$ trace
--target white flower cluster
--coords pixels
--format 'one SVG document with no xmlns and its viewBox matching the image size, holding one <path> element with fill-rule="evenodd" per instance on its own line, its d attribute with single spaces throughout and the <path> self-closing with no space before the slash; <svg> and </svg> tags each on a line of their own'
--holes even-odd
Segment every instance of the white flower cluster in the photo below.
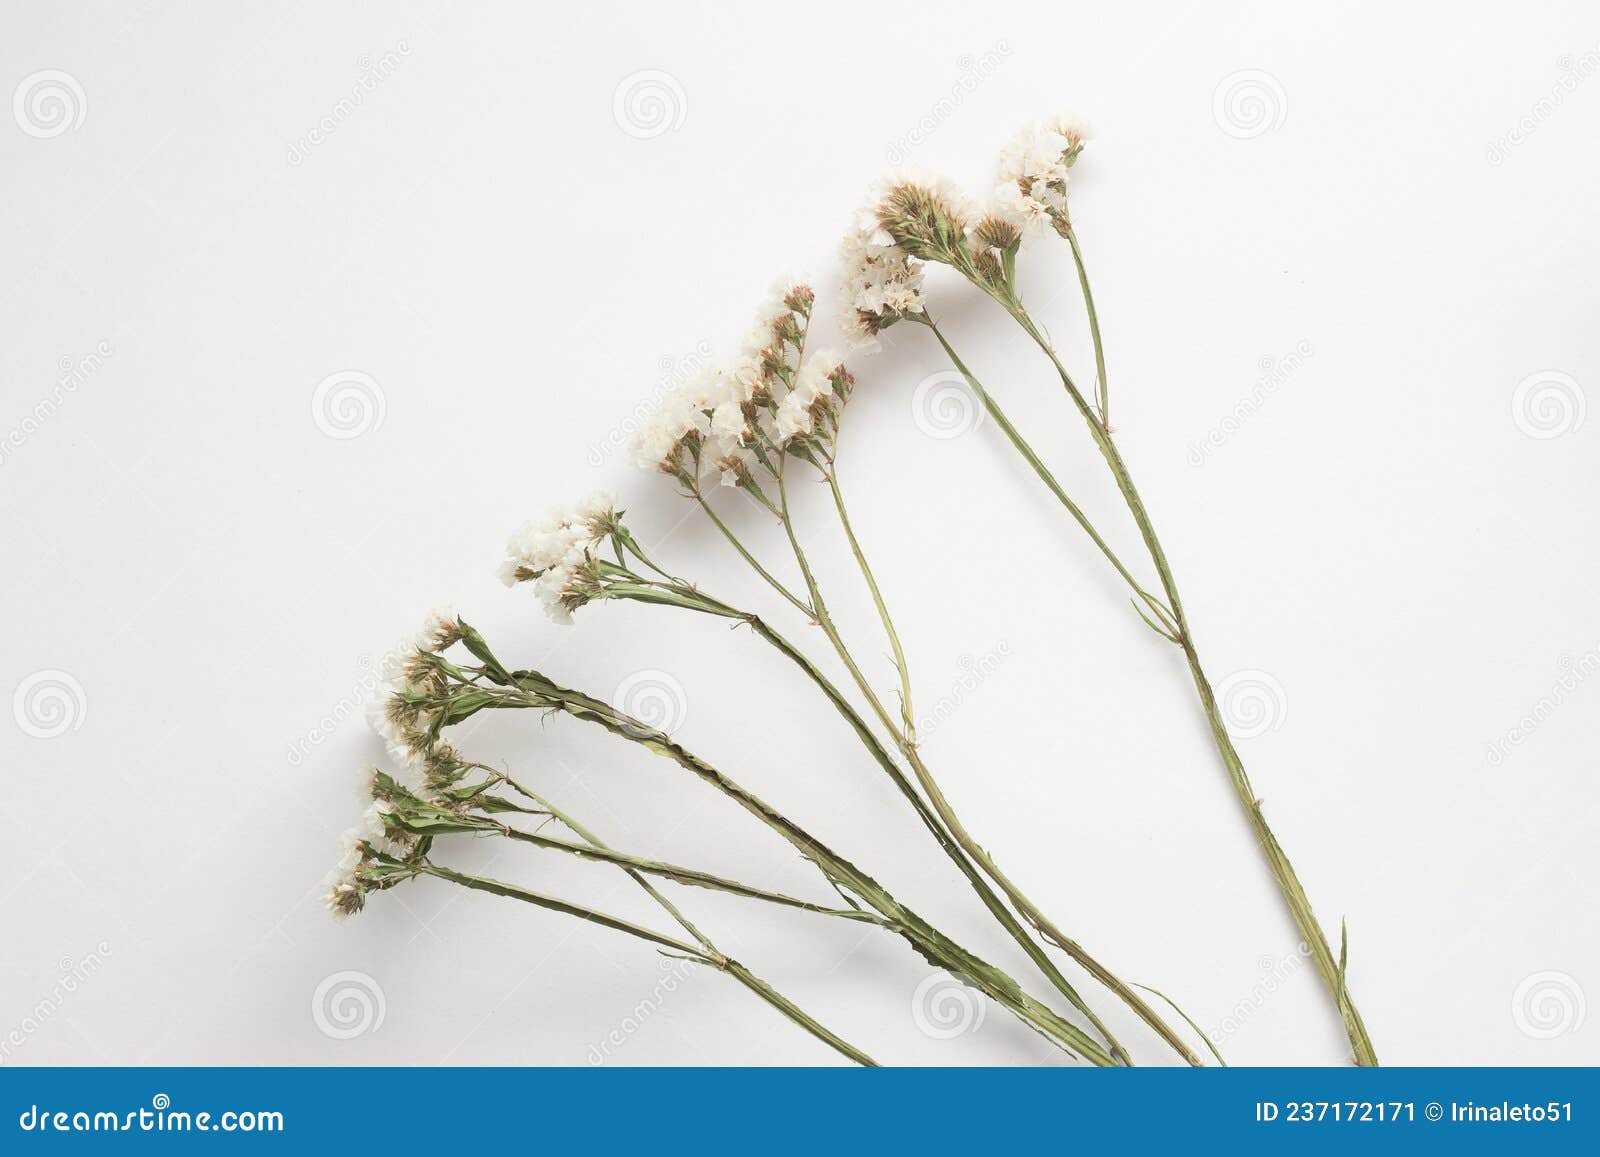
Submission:
<svg viewBox="0 0 1600 1157">
<path fill-rule="evenodd" d="M 1038 226 L 1065 219 L 1069 171 L 1087 136 L 1087 128 L 1080 122 L 1064 118 L 1037 123 L 1023 131 L 1001 152 L 994 209 L 1019 227 Z"/>
<path fill-rule="evenodd" d="M 615 498 L 604 492 L 595 494 L 569 512 L 552 511 L 539 521 L 527 523 L 512 535 L 507 546 L 507 559 L 501 564 L 500 577 L 507 586 L 531 579 L 538 599 L 555 622 L 571 623 L 571 610 L 587 601 L 594 593 L 593 559 L 596 548 L 612 533 L 615 525 Z"/>
<path fill-rule="evenodd" d="M 367 804 L 359 821 L 339 836 L 340 858 L 324 880 L 327 890 L 324 897 L 325 906 L 339 919 L 360 911 L 364 901 L 365 892 L 361 872 L 380 855 L 398 859 L 410 854 L 414 840 L 403 832 L 391 835 L 386 818 L 395 810 L 389 802 L 373 798 L 376 770 L 368 769 L 364 776 L 362 798 Z"/>
<path fill-rule="evenodd" d="M 821 350 L 807 356 L 791 390 L 784 396 L 777 409 L 775 427 L 776 440 L 784 447 L 813 434 L 817 422 L 825 412 L 833 413 L 836 405 L 835 379 L 841 377 L 842 359 L 833 350 Z"/>
<path fill-rule="evenodd" d="M 428 736 L 432 718 L 427 709 L 414 700 L 439 686 L 441 678 L 428 661 L 428 657 L 443 651 L 462 637 L 457 615 L 445 607 L 431 611 L 413 640 L 385 657 L 380 671 L 381 683 L 377 697 L 367 708 L 368 720 L 373 730 L 384 740 L 389 753 L 402 770 L 402 781 L 411 789 L 421 789 L 423 775 L 431 762 L 440 758 L 442 745 Z"/>
<path fill-rule="evenodd" d="M 671 475 L 692 490 L 702 477 L 715 473 L 726 487 L 749 483 L 760 458 L 756 452 L 812 430 L 808 411 L 817 398 L 817 372 L 825 385 L 828 376 L 820 370 L 810 376 L 797 364 L 808 326 L 815 295 L 803 277 L 784 277 L 775 282 L 732 369 L 708 369 L 674 395 L 641 432 L 637 442 L 639 465 Z M 840 363 L 835 356 L 822 368 L 831 370 Z M 806 363 L 824 365 L 820 358 L 808 358 Z"/>
<path fill-rule="evenodd" d="M 904 315 L 924 312 L 922 263 L 911 258 L 880 221 L 880 208 L 888 191 L 885 186 L 874 186 L 840 247 L 845 308 L 842 326 L 850 343 L 857 348 L 876 349 L 878 332 L 886 325 Z"/>
</svg>

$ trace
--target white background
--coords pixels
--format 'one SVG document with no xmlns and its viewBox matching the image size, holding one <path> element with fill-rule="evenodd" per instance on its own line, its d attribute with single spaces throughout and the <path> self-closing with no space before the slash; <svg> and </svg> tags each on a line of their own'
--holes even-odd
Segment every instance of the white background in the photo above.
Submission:
<svg viewBox="0 0 1600 1157">
<path fill-rule="evenodd" d="M 526 517 L 607 485 L 669 562 L 815 644 L 668 491 L 606 442 L 698 356 L 731 354 L 769 280 L 788 267 L 814 270 L 831 308 L 834 246 L 867 183 L 901 157 L 984 191 L 999 145 L 1027 119 L 1061 109 L 1089 117 L 1096 135 L 1074 175 L 1074 204 L 1104 321 L 1118 434 L 1164 537 L 1213 676 L 1243 672 L 1269 689 L 1264 731 L 1239 745 L 1325 924 L 1350 920 L 1350 982 L 1385 1062 L 1558 1064 L 1600 1062 L 1594 878 L 1600 642 L 1594 517 L 1600 425 L 1596 299 L 1600 20 L 1590 4 L 1347 5 L 1318 19 L 1277 5 L 825 4 L 782 7 L 156 3 L 7 6 L 0 35 L 3 94 L 51 79 L 70 107 L 0 115 L 6 206 L 0 217 L 0 529 L 4 544 L 0 738 L 0 1034 L 6 1063 L 829 1063 L 835 1057 L 719 976 L 672 979 L 648 948 L 570 920 L 428 882 L 379 896 L 361 918 L 336 926 L 317 902 L 360 767 L 382 756 L 358 714 L 378 661 L 434 603 L 453 603 L 514 659 L 608 698 L 635 671 L 663 670 L 684 690 L 679 737 L 776 802 L 1002 965 L 1028 973 L 836 718 L 769 649 L 698 616 L 620 605 L 591 608 L 564 631 L 493 578 L 504 536 Z M 1045 909 L 1122 974 L 1173 995 L 1237 1063 L 1341 1063 L 1348 1051 L 1211 750 L 1179 656 L 1138 623 L 1112 576 L 989 427 L 933 438 L 913 391 L 943 365 L 923 332 L 903 330 L 858 372 L 840 474 L 910 650 L 923 716 L 957 699 L 925 750 L 968 824 Z M 922 1032 L 913 1004 L 928 967 L 891 938 L 696 891 L 681 898 L 721 944 L 883 1061 L 1033 1064 L 1048 1050 L 996 1009 L 948 1040 Z M 670 765 L 570 722 L 504 718 L 464 740 L 473 755 L 505 760 L 620 845 L 815 896 L 815 882 L 784 846 Z M 971 292 L 935 274 L 931 307 L 1052 464 L 1131 557 L 1138 547 L 1088 440 L 1038 356 Z M 456 862 L 650 918 L 625 877 L 478 843 L 450 851 Z M 1042 240 L 1023 255 L 1024 293 L 1082 377 L 1092 364 L 1065 246 Z M 890 670 L 820 492 L 802 494 L 802 519 L 841 618 L 877 678 Z M 316 410 L 317 384 L 347 370 L 370 376 L 384 412 Z M 384 1015 L 315 1007 L 319 984 L 348 970 Z M 1142 1060 L 1162 1060 L 1154 1040 L 1101 999 Z M 769 551 L 773 530 L 735 498 L 729 510 Z M 627 84 L 653 86 L 665 108 L 617 101 Z"/>
</svg>

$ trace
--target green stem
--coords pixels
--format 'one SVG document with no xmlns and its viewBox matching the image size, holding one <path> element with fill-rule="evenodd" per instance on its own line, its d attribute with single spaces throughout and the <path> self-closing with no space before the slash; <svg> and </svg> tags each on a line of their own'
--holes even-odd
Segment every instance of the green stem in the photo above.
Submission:
<svg viewBox="0 0 1600 1157">
<path fill-rule="evenodd" d="M 981 900 L 1047 978 L 1094 1025 L 1123 1064 L 1132 1064 L 1127 1053 L 1051 959 L 994 892 L 973 862 L 983 866 L 988 854 L 967 833 L 913 746 L 896 727 L 869 681 L 864 676 L 833 621 L 790 517 L 784 473 L 780 466 L 778 481 L 782 521 L 806 585 L 817 619 L 857 687 L 912 768 L 927 797 L 926 803 L 907 783 L 903 788 L 952 860 L 968 878 Z M 839 697 L 837 702 L 884 767 L 893 769 L 896 780 L 904 784 L 903 774 L 857 714 Z M 989 863 L 983 868 L 1009 896 L 1008 884 Z M 927 806 L 931 805 L 937 820 L 927 815 Z M 802 666 L 815 670 L 806 660 Z"/>
<path fill-rule="evenodd" d="M 712 966 L 731 975 L 794 1023 L 857 1064 L 874 1068 L 877 1064 L 871 1057 L 836 1035 L 735 960 L 707 947 L 677 940 L 631 922 L 585 907 L 498 881 L 462 873 L 425 861 L 420 869 L 425 873 L 467 888 L 521 901 L 620 931 Z"/>
<path fill-rule="evenodd" d="M 882 885 L 758 797 L 656 729 L 589 696 L 559 686 L 534 671 L 506 672 L 497 665 L 486 673 L 497 682 L 522 690 L 529 696 L 525 706 L 554 708 L 598 726 L 671 760 L 717 790 L 770 828 L 819 869 L 827 880 L 869 905 L 924 959 L 965 979 L 1056 1045 L 1074 1051 L 1097 1066 L 1113 1066 L 1118 1062 L 1077 1027 L 1027 995 L 1013 978 L 964 949 L 896 899 Z"/>
<path fill-rule="evenodd" d="M 1345 986 L 1333 952 L 1290 861 L 1267 822 L 1227 728 L 1210 683 L 1203 670 L 1170 566 L 1148 513 L 1119 450 L 1053 350 L 1019 302 L 1013 300 L 1006 306 L 1016 321 L 1049 358 L 1072 401 L 1084 419 L 1134 519 L 1162 583 L 1189 669 L 1212 735 L 1237 796 L 1268 861 L 1269 868 L 1341 1016 L 1358 1065 L 1376 1066 L 1377 1057 L 1363 1022 Z"/>
<path fill-rule="evenodd" d="M 1044 936 L 1059 947 L 1116 995 L 1191 1065 L 1201 1065 L 1200 1059 L 1171 1026 L 1130 987 L 1057 927 L 1005 874 L 966 829 L 921 758 L 911 735 L 896 736 L 903 753 L 910 762 L 935 809 L 961 848 L 977 862 L 1031 924 Z M 888 612 L 863 553 L 849 527 L 848 516 L 836 486 L 834 492 L 840 515 L 861 568 L 892 637 L 893 629 L 888 620 Z M 909 680 L 903 655 L 897 649 L 896 654 L 903 680 Z"/>
<path fill-rule="evenodd" d="M 825 474 L 841 524 L 859 568 L 868 587 L 879 617 L 891 646 L 901 686 L 902 712 L 905 740 L 915 746 L 916 737 L 909 668 L 900 639 L 873 573 L 852 527 L 837 479 L 836 470 L 831 464 Z"/>
<path fill-rule="evenodd" d="M 1084 260 L 1076 232 L 1068 223 L 1066 234 L 1074 259 L 1084 299 L 1091 335 L 1095 358 L 1099 419 L 1101 425 L 1109 431 L 1108 392 L 1104 354 L 1098 318 Z"/>
<path fill-rule="evenodd" d="M 797 609 L 810 618 L 814 615 L 812 608 L 798 598 L 783 584 L 769 573 L 746 548 L 719 516 L 697 488 L 693 495 L 695 500 L 722 534 L 735 548 L 741 556 L 763 580 Z"/>
<path fill-rule="evenodd" d="M 548 799 L 534 792 L 509 776 L 486 768 L 515 791 L 540 807 L 584 841 L 596 848 L 610 850 L 609 846 L 594 833 Z M 689 920 L 687 916 L 648 879 L 638 871 L 625 869 L 628 875 L 682 927 L 708 950 L 715 950 L 714 944 Z"/>
<path fill-rule="evenodd" d="M 621 852 L 608 847 L 588 846 L 524 831 L 502 824 L 499 831 L 507 838 L 549 850 L 559 851 L 577 858 L 616 865 L 637 873 L 658 877 L 688 886 L 705 888 L 813 913 L 866 922 L 881 923 L 876 917 L 857 909 L 837 909 L 757 887 L 699 870 Z"/>
<path fill-rule="evenodd" d="M 936 323 L 929 318 L 923 322 L 932 332 L 957 370 L 964 378 L 991 417 L 1040 479 L 1090 538 L 1137 597 L 1159 613 L 1170 617 L 1170 612 L 1144 588 L 1105 540 L 1083 511 L 1067 494 L 1030 445 L 1012 423 L 997 402 L 959 357 Z"/>
</svg>

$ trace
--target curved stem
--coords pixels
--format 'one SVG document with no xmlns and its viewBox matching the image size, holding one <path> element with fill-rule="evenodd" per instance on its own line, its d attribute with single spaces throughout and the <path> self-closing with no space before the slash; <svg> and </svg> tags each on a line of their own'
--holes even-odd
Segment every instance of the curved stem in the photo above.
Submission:
<svg viewBox="0 0 1600 1157">
<path fill-rule="evenodd" d="M 1087 1034 L 1026 994 L 1014 979 L 957 944 L 896 899 L 873 878 L 752 793 L 651 726 L 585 694 L 562 687 L 534 671 L 507 672 L 497 664 L 485 672 L 497 683 L 524 691 L 528 699 L 522 706 L 553 708 L 598 726 L 671 760 L 717 790 L 766 825 L 808 859 L 833 884 L 860 899 L 888 921 L 890 927 L 927 961 L 963 978 L 1056 1045 L 1076 1053 L 1099 1067 L 1115 1066 L 1118 1062 Z"/>
<path fill-rule="evenodd" d="M 1270 870 L 1340 1014 L 1358 1064 L 1369 1067 L 1379 1062 L 1359 1013 L 1345 985 L 1343 974 L 1293 867 L 1266 820 L 1223 719 L 1212 688 L 1202 668 L 1172 572 L 1152 522 L 1120 452 L 1055 353 L 1019 302 L 1004 303 L 1015 319 L 1049 358 L 1070 398 L 1083 417 L 1137 525 L 1162 584 L 1193 681 L 1215 743 L 1248 820 L 1266 856 Z"/>
<path fill-rule="evenodd" d="M 1099 423 L 1109 432 L 1108 390 L 1104 354 L 1098 318 L 1080 245 L 1075 231 L 1067 224 L 1066 234 L 1074 259 L 1085 304 L 1095 357 Z"/>
<path fill-rule="evenodd" d="M 1056 926 L 1010 879 L 965 828 L 916 749 L 910 734 L 896 737 L 934 808 L 962 849 L 978 863 L 1025 918 L 1044 936 L 1059 947 L 1116 995 L 1191 1065 L 1201 1065 L 1200 1059 L 1173 1028 L 1137 993 Z M 888 613 L 864 556 L 849 527 L 841 496 L 835 486 L 834 492 L 840 515 L 858 560 L 891 635 L 893 628 L 888 622 Z M 909 680 L 902 655 L 896 651 L 903 679 Z"/>
<path fill-rule="evenodd" d="M 623 867 L 630 872 L 660 877 L 687 886 L 706 888 L 816 914 L 882 924 L 881 919 L 858 909 L 837 909 L 680 865 L 658 861 L 618 851 L 608 847 L 581 845 L 500 824 L 500 833 L 507 838 L 548 850 L 559 851 L 577 858 Z"/>
<path fill-rule="evenodd" d="M 1170 612 L 1144 588 L 1101 535 L 1079 506 L 1070 498 L 1030 445 L 1012 423 L 996 401 L 960 358 L 937 325 L 930 318 L 924 322 L 934 335 L 957 370 L 964 378 L 989 414 L 1040 479 L 1090 538 L 1137 597 L 1158 613 L 1170 618 Z"/>
<path fill-rule="evenodd" d="M 552 802 L 503 773 L 485 768 L 515 791 L 540 807 L 584 841 L 596 848 L 609 851 L 609 847 L 598 836 Z M 639 871 L 625 869 L 629 876 L 701 945 L 709 950 L 715 950 L 715 946 L 664 893 Z"/>
<path fill-rule="evenodd" d="M 589 908 L 498 881 L 459 872 L 425 861 L 420 868 L 423 873 L 472 889 L 528 903 L 626 933 L 660 948 L 664 947 L 728 973 L 794 1023 L 856 1063 L 870 1067 L 877 1066 L 873 1059 L 826 1028 L 737 961 L 707 947 L 676 940 L 639 925 Z"/>
<path fill-rule="evenodd" d="M 715 511 L 697 488 L 693 497 L 721 533 L 734 547 L 741 556 L 763 580 L 792 605 L 810 619 L 814 614 L 812 608 L 798 598 L 782 583 L 771 575 L 747 549 Z"/>
<path fill-rule="evenodd" d="M 914 715 L 909 670 L 901 642 L 878 584 L 852 527 L 837 480 L 836 469 L 831 464 L 825 473 L 841 525 L 872 598 L 881 622 L 891 646 L 901 686 L 902 716 L 905 741 L 914 746 L 916 742 Z"/>
<path fill-rule="evenodd" d="M 988 859 L 987 854 L 965 830 L 915 749 L 894 724 L 872 686 L 860 670 L 831 617 L 790 517 L 784 475 L 780 466 L 778 480 L 782 519 L 819 623 L 862 694 L 911 767 L 928 798 L 926 804 L 907 785 L 906 790 L 948 854 L 967 877 L 985 905 L 1058 990 L 1096 1027 L 1116 1055 L 1126 1064 L 1132 1064 L 1125 1050 L 1005 904 L 1001 902 L 973 864 L 975 860 L 1009 896 L 1012 888 Z M 882 751 L 875 738 L 850 708 L 849 713 L 858 721 L 857 729 L 871 748 Z M 880 762 L 893 767 L 893 761 L 883 751 Z M 938 822 L 925 813 L 930 804 Z M 904 780 L 895 766 L 896 778 Z M 1194 1057 L 1185 1047 L 1186 1057 Z"/>
<path fill-rule="evenodd" d="M 984 879 L 959 844 L 928 805 L 850 702 L 806 655 L 757 616 L 743 615 L 754 631 L 802 669 L 830 701 L 901 792 L 988 909 L 1056 987 L 1098 1029 L 1123 1064 L 1132 1061 L 1071 984 L 1021 926 Z M 865 692 L 890 733 L 899 736 L 831 622 L 807 608 L 817 622 L 825 627 L 858 686 Z M 1113 982 L 1115 991 L 1137 1011 L 1143 1005 L 1160 1033 L 1188 1060 L 1194 1055 L 1126 985 L 1096 964 L 1101 978 Z M 721 520 L 713 520 L 742 556 L 754 563 L 749 551 Z M 766 571 L 758 567 L 759 573 L 792 603 L 804 605 Z M 813 598 L 820 602 L 821 598 L 802 551 L 799 555 Z M 784 503 L 782 518 L 789 527 L 786 494 L 780 474 L 779 484 Z M 897 651 L 902 672 L 906 672 L 903 655 Z M 865 567 L 865 559 L 857 544 L 857 557 Z M 888 612 L 879 595 L 879 604 L 885 617 Z M 1073 951 L 1083 951 L 1063 936 Z"/>
</svg>

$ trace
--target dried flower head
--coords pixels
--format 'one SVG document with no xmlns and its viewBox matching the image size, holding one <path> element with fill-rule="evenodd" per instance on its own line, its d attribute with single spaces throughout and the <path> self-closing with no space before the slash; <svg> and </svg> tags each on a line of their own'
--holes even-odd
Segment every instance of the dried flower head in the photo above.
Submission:
<svg viewBox="0 0 1600 1157">
<path fill-rule="evenodd" d="M 964 195 L 950 182 L 942 178 L 914 177 L 901 179 L 891 183 L 877 204 L 877 222 L 911 258 L 951 264 L 963 242 L 971 212 Z"/>
<path fill-rule="evenodd" d="M 840 245 L 844 302 L 843 330 L 854 347 L 874 347 L 878 333 L 903 317 L 924 312 L 922 264 L 912 258 L 880 221 L 879 212 L 886 195 L 875 188 Z"/>
<path fill-rule="evenodd" d="M 776 415 L 776 437 L 779 444 L 787 447 L 797 442 L 836 430 L 838 413 L 845 396 L 834 389 L 835 376 L 849 378 L 837 353 L 829 350 L 820 350 L 806 358 L 792 388 L 783 398 Z"/>
<path fill-rule="evenodd" d="M 642 427 L 635 442 L 637 463 L 644 469 L 661 472 L 682 480 L 691 480 L 698 475 L 703 434 L 701 409 L 712 392 L 707 383 L 697 380 L 671 394 Z"/>
<path fill-rule="evenodd" d="M 1087 136 L 1087 128 L 1081 123 L 1064 117 L 1036 124 L 1023 131 L 1003 150 L 1000 158 L 995 203 L 996 211 L 1022 229 L 1049 224 L 1064 234 L 1070 226 L 1067 209 L 1068 170 L 1075 163 Z"/>
<path fill-rule="evenodd" d="M 508 586 L 531 580 L 536 594 L 552 619 L 560 623 L 571 623 L 571 612 L 600 594 L 599 573 L 595 550 L 621 526 L 612 495 L 599 492 L 568 512 L 550 512 L 541 521 L 527 523 L 508 540 L 507 557 L 500 570 L 501 578 Z"/>
<path fill-rule="evenodd" d="M 362 910 L 368 891 L 390 887 L 406 874 L 394 870 L 396 862 L 407 860 L 415 850 L 415 839 L 393 822 L 395 806 L 382 796 L 394 785 L 372 767 L 363 774 L 360 799 L 366 806 L 358 822 L 339 836 L 340 857 L 324 882 L 327 888 L 324 904 L 338 919 L 350 916 Z"/>
</svg>

